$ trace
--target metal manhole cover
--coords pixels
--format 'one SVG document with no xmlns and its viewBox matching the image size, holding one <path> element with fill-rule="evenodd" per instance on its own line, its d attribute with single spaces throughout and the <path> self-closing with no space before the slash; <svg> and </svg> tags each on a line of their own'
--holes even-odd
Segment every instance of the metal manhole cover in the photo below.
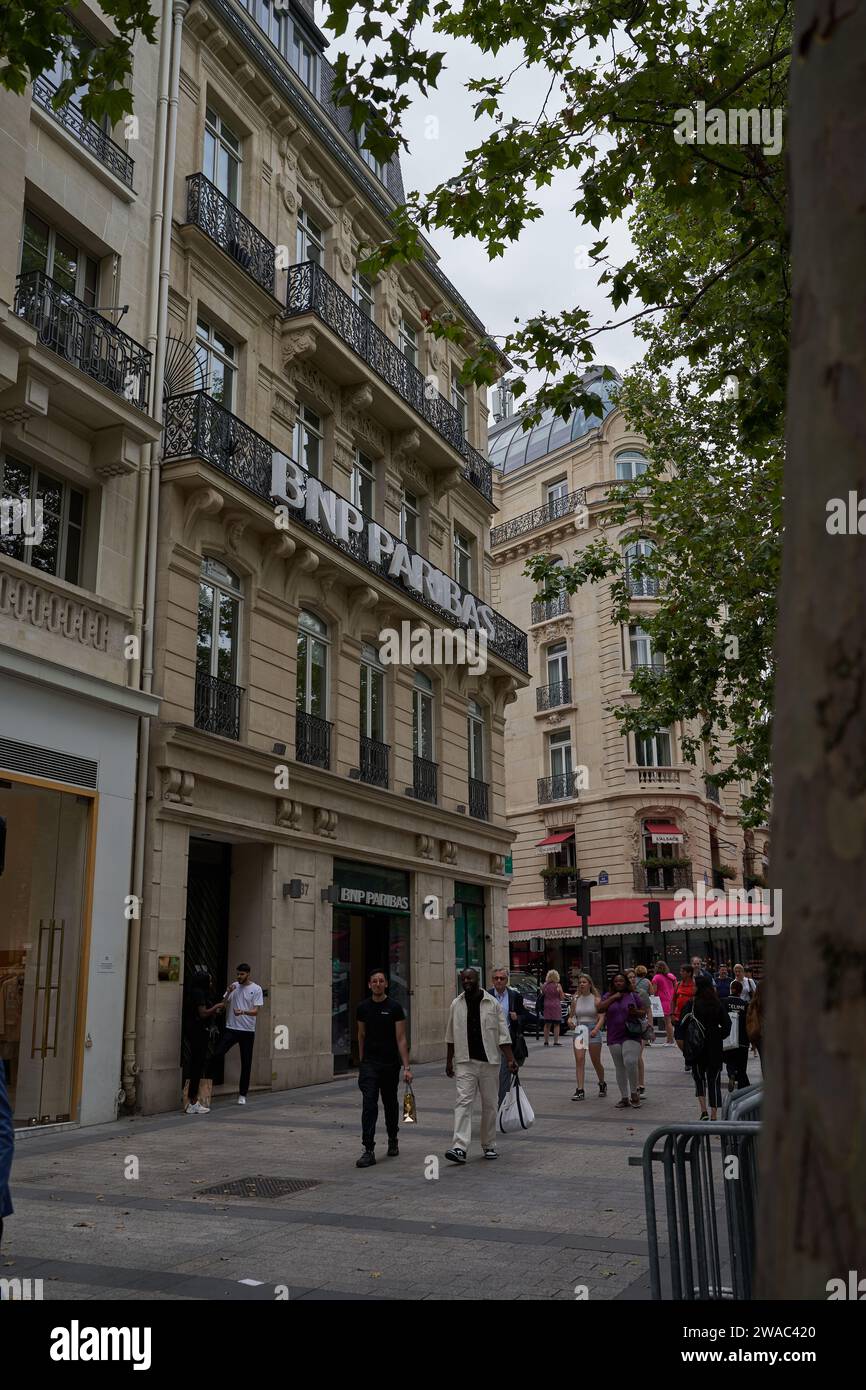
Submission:
<svg viewBox="0 0 866 1390">
<path fill-rule="evenodd" d="M 250 1176 L 200 1189 L 198 1195 L 230 1196 L 264 1198 L 279 1198 L 315 1188 L 321 1184 L 317 1180 L 289 1179 L 274 1177 Z"/>
</svg>

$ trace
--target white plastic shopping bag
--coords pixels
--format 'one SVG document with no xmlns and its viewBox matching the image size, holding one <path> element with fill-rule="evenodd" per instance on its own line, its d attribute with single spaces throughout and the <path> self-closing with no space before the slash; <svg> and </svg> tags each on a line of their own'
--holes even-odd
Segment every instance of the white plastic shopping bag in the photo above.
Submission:
<svg viewBox="0 0 866 1390">
<path fill-rule="evenodd" d="M 740 1017 L 739 1012 L 732 1011 L 730 1015 L 731 1028 L 727 1037 L 723 1039 L 722 1046 L 723 1050 L 732 1050 L 741 1046 L 739 1039 L 739 1029 Z"/>
<path fill-rule="evenodd" d="M 500 1106 L 498 1114 L 498 1124 L 501 1132 L 506 1133 L 527 1130 L 534 1122 L 534 1112 L 528 1100 L 525 1090 L 520 1084 L 518 1077 L 514 1074 L 509 1088 Z"/>
<path fill-rule="evenodd" d="M 664 1016 L 662 1001 L 658 996 L 651 996 L 650 1002 L 651 1004 L 651 1011 L 653 1019 L 663 1018 Z"/>
</svg>

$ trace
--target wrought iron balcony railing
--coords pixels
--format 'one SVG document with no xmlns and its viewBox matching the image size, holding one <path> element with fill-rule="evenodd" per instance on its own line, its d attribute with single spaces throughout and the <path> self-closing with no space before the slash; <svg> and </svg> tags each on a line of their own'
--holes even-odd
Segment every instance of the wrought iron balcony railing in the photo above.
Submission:
<svg viewBox="0 0 866 1390">
<path fill-rule="evenodd" d="M 576 777 L 574 771 L 543 778 L 539 778 L 537 783 L 538 797 L 539 804 L 544 804 L 573 797 L 577 795 Z"/>
<path fill-rule="evenodd" d="M 490 542 L 493 547 L 537 529 L 552 521 L 571 514 L 586 505 L 586 488 L 581 488 L 564 497 L 553 499 L 544 505 L 491 529 Z"/>
<path fill-rule="evenodd" d="M 103 128 L 86 116 L 72 100 L 57 109 L 52 103 L 58 88 L 42 74 L 34 78 L 32 90 L 33 101 L 44 110 L 80 144 L 89 151 L 112 173 L 131 189 L 133 185 L 134 161 L 121 146 L 115 143 Z"/>
<path fill-rule="evenodd" d="M 296 760 L 301 763 L 325 769 L 330 769 L 330 752 L 332 723 L 302 710 L 297 710 L 296 719 Z"/>
<path fill-rule="evenodd" d="M 658 891 L 672 891 L 683 888 L 691 889 L 693 885 L 692 866 L 672 860 L 662 867 L 647 867 L 633 860 L 633 883 L 635 891 L 641 892 Z"/>
<path fill-rule="evenodd" d="M 660 678 L 664 673 L 665 669 L 663 656 L 656 656 L 648 661 L 640 660 L 631 662 L 631 672 L 644 672 L 652 678 Z"/>
<path fill-rule="evenodd" d="M 469 777 L 469 815 L 475 818 L 486 821 L 489 819 L 489 785 L 485 782 Z"/>
<path fill-rule="evenodd" d="M 569 595 L 563 592 L 551 600 L 533 602 L 531 610 L 531 621 L 533 625 L 555 617 L 570 613 Z"/>
<path fill-rule="evenodd" d="M 536 692 L 538 712 L 553 709 L 571 703 L 571 682 L 569 677 L 543 687 L 538 687 Z"/>
<path fill-rule="evenodd" d="M 267 505 L 271 505 L 271 465 L 273 445 L 202 391 L 170 397 L 165 406 L 163 456 L 166 461 L 189 457 L 201 458 L 246 488 Z M 453 614 L 425 595 L 409 588 L 400 576 L 391 575 L 385 562 L 371 560 L 368 551 L 368 531 L 352 532 L 345 542 L 324 529 L 317 521 L 307 518 L 302 509 L 292 513 L 296 522 L 337 548 L 451 626 L 459 626 Z M 527 635 L 497 612 L 493 611 L 494 634 L 489 640 L 489 649 L 523 672 L 528 670 Z M 411 563 L 417 553 L 407 546 Z M 476 597 L 476 604 L 484 602 Z"/>
<path fill-rule="evenodd" d="M 543 875 L 544 895 L 545 899 L 549 900 L 575 897 L 577 888 L 577 875 L 575 869 L 564 869 L 552 874 Z"/>
<path fill-rule="evenodd" d="M 437 803 L 437 777 L 438 765 L 428 759 L 415 755 L 413 761 L 413 792 L 416 799 L 433 804 Z"/>
<path fill-rule="evenodd" d="M 118 328 L 41 271 L 30 271 L 17 276 L 14 312 L 35 328 L 39 342 L 91 378 L 142 411 L 147 410 L 151 360 L 150 353 Z"/>
<path fill-rule="evenodd" d="M 365 783 L 387 789 L 389 783 L 389 745 L 361 734 L 359 752 L 360 780 Z"/>
<path fill-rule="evenodd" d="M 461 416 L 451 402 L 430 387 L 428 380 L 403 354 L 398 347 L 363 311 L 319 265 L 309 261 L 290 267 L 288 272 L 286 316 L 291 317 L 313 312 L 464 459 L 463 476 L 488 499 L 492 501 L 492 471 L 490 463 L 465 440 Z"/>
<path fill-rule="evenodd" d="M 217 677 L 196 672 L 194 722 L 196 728 L 236 740 L 240 738 L 240 702 L 243 688 Z"/>
<path fill-rule="evenodd" d="M 704 782 L 706 798 L 718 805 L 721 805 L 720 791 L 718 787 L 707 778 L 705 778 Z"/>
<path fill-rule="evenodd" d="M 263 289 L 270 294 L 274 294 L 276 254 L 275 247 L 205 175 L 198 173 L 187 178 L 187 222 L 198 227 L 216 245 L 236 262 Z"/>
<path fill-rule="evenodd" d="M 650 576 L 636 576 L 631 574 L 627 565 L 626 568 L 626 577 L 631 597 L 655 598 L 659 596 L 660 588 L 658 579 Z"/>
</svg>

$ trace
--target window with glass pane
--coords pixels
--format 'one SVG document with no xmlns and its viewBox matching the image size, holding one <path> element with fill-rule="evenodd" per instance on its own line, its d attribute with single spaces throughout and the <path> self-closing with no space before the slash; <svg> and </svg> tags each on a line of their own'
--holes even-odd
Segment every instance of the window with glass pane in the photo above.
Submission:
<svg viewBox="0 0 866 1390">
<path fill-rule="evenodd" d="M 374 283 L 366 276 L 359 272 L 357 265 L 353 273 L 352 288 L 353 300 L 368 319 L 374 319 L 375 315 Z"/>
<path fill-rule="evenodd" d="M 633 574 L 634 562 L 640 557 L 646 557 L 652 554 L 654 547 L 653 542 L 645 539 L 639 539 L 626 546 L 624 552 L 629 585 L 631 594 L 635 596 L 654 597 L 658 592 L 658 581 L 655 577 L 645 574 L 637 576 Z"/>
<path fill-rule="evenodd" d="M 201 675 L 214 677 L 232 684 L 237 684 L 241 586 L 239 578 L 219 561 L 206 556 L 203 560 L 198 602 L 196 664 L 197 670 Z"/>
<path fill-rule="evenodd" d="M 360 669 L 360 702 L 361 732 L 363 736 L 384 743 L 384 688 L 385 674 L 374 648 L 364 644 Z"/>
<path fill-rule="evenodd" d="M 328 639 L 327 626 L 312 614 L 302 612 L 299 621 L 297 667 L 297 707 L 304 712 L 322 719 L 327 719 Z"/>
<path fill-rule="evenodd" d="M 551 735 L 549 741 L 550 773 L 552 777 L 569 778 L 572 771 L 572 749 L 570 735 L 567 731 L 559 734 Z"/>
<path fill-rule="evenodd" d="M 459 413 L 462 428 L 465 434 L 467 422 L 467 407 L 466 390 L 460 379 L 460 375 L 458 369 L 452 369 L 451 378 L 451 388 L 452 404 Z"/>
<path fill-rule="evenodd" d="M 2 498 L 8 502 L 19 501 L 22 505 L 21 522 L 17 533 L 0 537 L 0 552 L 45 573 L 79 585 L 83 534 L 85 500 L 83 492 L 25 462 L 7 457 L 0 460 Z M 37 504 L 41 504 L 42 533 L 39 538 Z"/>
<path fill-rule="evenodd" d="M 298 218 L 296 238 L 296 260 L 298 264 L 309 261 L 319 265 L 323 265 L 324 255 L 324 234 L 322 230 L 309 215 L 305 209 L 301 208 L 298 214 Z"/>
<path fill-rule="evenodd" d="M 433 761 L 433 704 L 432 681 L 420 672 L 415 675 L 413 695 L 413 755 Z"/>
<path fill-rule="evenodd" d="M 417 495 L 409 492 L 404 492 L 401 508 L 400 521 L 400 537 L 407 545 L 416 550 L 418 549 L 419 508 Z"/>
<path fill-rule="evenodd" d="M 204 174 L 232 204 L 238 205 L 240 192 L 241 148 L 240 138 L 215 109 L 208 107 L 206 111 L 206 120 L 204 144 Z"/>
<path fill-rule="evenodd" d="M 669 731 L 663 731 L 654 735 L 643 738 L 635 737 L 635 751 L 637 765 L 641 767 L 671 767 L 671 737 Z"/>
<path fill-rule="evenodd" d="M 303 82 L 311 91 L 315 91 L 316 53 L 295 27 L 292 42 L 291 65 Z"/>
<path fill-rule="evenodd" d="M 454 577 L 463 588 L 471 590 L 472 580 L 472 540 L 466 534 L 455 528 L 454 535 Z"/>
<path fill-rule="evenodd" d="M 564 501 L 568 495 L 568 480 L 564 478 L 548 484 L 546 490 L 546 500 L 548 504 Z"/>
<path fill-rule="evenodd" d="M 203 370 L 207 393 L 228 410 L 233 410 L 235 396 L 236 348 L 228 339 L 205 320 L 199 318 L 196 329 L 196 352 Z"/>
<path fill-rule="evenodd" d="M 385 171 L 385 165 L 366 147 L 366 126 L 362 124 L 357 136 L 359 152 L 363 161 L 367 165 L 380 181 L 384 181 Z"/>
<path fill-rule="evenodd" d="M 418 334 L 416 329 L 401 315 L 399 326 L 399 348 L 405 359 L 413 366 L 418 367 Z"/>
<path fill-rule="evenodd" d="M 616 457 L 616 476 L 619 481 L 630 481 L 644 473 L 648 465 L 646 458 L 637 450 L 627 450 L 619 453 Z"/>
<path fill-rule="evenodd" d="M 374 508 L 374 465 L 371 459 L 357 449 L 353 469 L 351 483 L 351 500 L 353 504 L 368 516 L 372 516 Z"/>
<path fill-rule="evenodd" d="M 21 253 L 21 272 L 42 271 L 57 282 L 64 290 L 80 299 L 91 308 L 97 305 L 98 262 L 86 254 L 69 239 L 27 208 L 24 217 Z"/>
<path fill-rule="evenodd" d="M 639 625 L 633 623 L 629 628 L 629 638 L 631 669 L 637 669 L 641 667 L 650 667 L 658 670 L 663 669 L 664 661 L 662 654 L 653 652 L 651 636 Z"/>
<path fill-rule="evenodd" d="M 468 732 L 469 774 L 470 778 L 483 782 L 485 780 L 484 773 L 484 722 L 483 711 L 476 701 L 470 701 L 468 715 Z"/>
<path fill-rule="evenodd" d="M 293 433 L 293 458 L 311 477 L 320 478 L 323 437 L 321 418 L 307 406 L 300 406 Z"/>
<path fill-rule="evenodd" d="M 559 685 L 568 680 L 568 667 L 567 642 L 562 642 L 550 646 L 547 650 L 547 686 Z"/>
</svg>

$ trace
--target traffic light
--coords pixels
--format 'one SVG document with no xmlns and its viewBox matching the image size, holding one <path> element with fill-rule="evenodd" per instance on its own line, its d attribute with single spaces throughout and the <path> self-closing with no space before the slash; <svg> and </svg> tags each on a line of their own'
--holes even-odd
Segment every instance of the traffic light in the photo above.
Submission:
<svg viewBox="0 0 866 1390">
<path fill-rule="evenodd" d="M 650 932 L 661 932 L 661 922 L 660 903 L 657 901 L 651 901 L 644 904 L 646 915 L 646 923 Z"/>
</svg>

